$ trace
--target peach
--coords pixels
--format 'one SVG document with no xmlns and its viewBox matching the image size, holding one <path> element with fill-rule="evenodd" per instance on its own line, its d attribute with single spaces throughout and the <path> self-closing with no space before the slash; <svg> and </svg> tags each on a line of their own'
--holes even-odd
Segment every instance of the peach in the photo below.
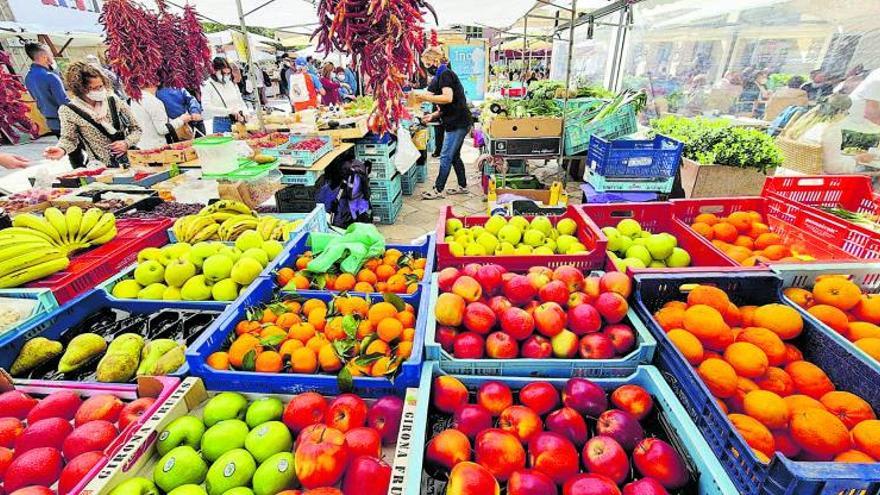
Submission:
<svg viewBox="0 0 880 495">
<path fill-rule="evenodd" d="M 432 464 L 451 469 L 458 463 L 471 460 L 471 445 L 467 436 L 463 433 L 455 429 L 447 429 L 434 436 L 429 442 L 426 448 L 425 457 Z"/>
<path fill-rule="evenodd" d="M 514 405 L 503 410 L 499 417 L 498 427 L 503 430 L 512 433 L 525 445 L 532 437 L 543 429 L 543 425 L 540 416 L 526 406 Z"/>
<path fill-rule="evenodd" d="M 461 406 L 468 403 L 468 390 L 462 382 L 451 376 L 443 375 L 435 378 L 433 382 L 431 394 L 433 406 L 442 412 L 452 414 Z"/>
<path fill-rule="evenodd" d="M 490 471 L 478 464 L 471 462 L 462 462 L 455 465 L 450 473 L 446 489 L 446 495 L 500 495 L 500 487 L 498 482 Z"/>
<path fill-rule="evenodd" d="M 489 381 L 480 386 L 477 393 L 477 403 L 485 408 L 494 416 L 499 416 L 504 410 L 513 405 L 513 396 L 509 387 L 501 382 L 495 381 Z"/>
<path fill-rule="evenodd" d="M 599 295 L 595 303 L 596 308 L 606 323 L 618 323 L 624 319 L 629 308 L 626 298 L 615 292 L 606 292 Z"/>
<path fill-rule="evenodd" d="M 498 481 L 506 481 L 514 471 L 525 468 L 526 462 L 526 453 L 516 435 L 504 430 L 493 428 L 484 431 L 477 435 L 474 445 L 474 458 L 477 463 L 485 467 Z"/>
<path fill-rule="evenodd" d="M 462 321 L 463 326 L 468 330 L 481 334 L 488 334 L 496 324 L 496 315 L 489 306 L 481 302 L 471 302 L 466 306 Z"/>
<path fill-rule="evenodd" d="M 535 323 L 535 327 L 541 334 L 551 338 L 559 333 L 566 327 L 567 319 L 567 314 L 557 302 L 544 302 L 535 309 L 533 316 Z"/>
</svg>

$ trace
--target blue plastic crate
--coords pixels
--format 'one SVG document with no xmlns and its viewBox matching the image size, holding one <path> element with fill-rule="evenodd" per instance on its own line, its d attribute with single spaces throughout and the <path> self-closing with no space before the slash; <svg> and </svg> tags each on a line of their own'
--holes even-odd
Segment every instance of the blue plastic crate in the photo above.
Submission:
<svg viewBox="0 0 880 495">
<path fill-rule="evenodd" d="M 817 277 L 821 275 L 841 274 L 849 276 L 851 280 L 862 288 L 862 292 L 866 294 L 875 294 L 880 293 L 880 265 L 876 264 L 842 263 L 822 263 L 818 264 L 775 264 L 770 268 L 782 278 L 782 286 L 780 290 L 790 287 L 796 287 L 811 290 Z M 880 363 L 855 345 L 848 339 L 819 320 L 805 309 L 799 306 L 781 292 L 779 297 L 791 306 L 795 307 L 805 319 L 810 321 L 844 347 L 850 350 L 880 374 Z"/>
<path fill-rule="evenodd" d="M 675 179 L 674 177 L 666 178 L 646 179 L 642 180 L 631 178 L 617 179 L 619 178 L 609 178 L 592 172 L 587 170 L 584 178 L 593 188 L 597 192 L 624 191 L 645 191 L 663 193 L 667 194 L 671 192 Z"/>
<path fill-rule="evenodd" d="M 508 359 L 461 359 L 455 358 L 443 349 L 436 339 L 437 321 L 433 316 L 439 294 L 436 274 L 427 288 L 430 293 L 429 306 L 432 317 L 428 321 L 425 340 L 426 344 L 425 359 L 438 361 L 441 369 L 447 373 L 465 375 L 517 377 L 538 377 L 555 378 L 570 377 L 611 378 L 628 376 L 641 364 L 651 363 L 657 345 L 656 341 L 631 307 L 624 322 L 631 325 L 636 333 L 636 348 L 624 357 L 612 359 L 530 359 L 526 358 Z"/>
<path fill-rule="evenodd" d="M 640 366 L 627 376 L 590 379 L 607 391 L 628 384 L 639 385 L 652 395 L 668 440 L 683 456 L 695 481 L 683 489 L 682 493 L 706 495 L 733 495 L 737 493 L 733 484 L 690 418 L 656 368 L 652 366 Z M 438 362 L 426 361 L 423 366 L 412 433 L 413 439 L 407 471 L 405 494 L 434 493 L 422 486 L 425 446 L 434 432 L 427 432 L 431 399 L 431 386 L 434 377 L 449 374 L 441 370 Z M 456 375 L 455 377 L 465 385 L 473 395 L 484 382 L 499 380 L 498 378 Z M 499 379 L 515 391 L 536 380 L 529 378 L 509 377 Z M 566 378 L 545 379 L 560 390 L 568 382 Z"/>
<path fill-rule="evenodd" d="M 383 180 L 370 180 L 369 184 L 370 190 L 370 203 L 387 203 L 393 200 L 396 196 L 400 194 L 402 190 L 402 180 L 400 175 L 394 175 L 391 179 Z"/>
<path fill-rule="evenodd" d="M 39 320 L 47 313 L 59 307 L 58 304 L 51 290 L 47 289 L 35 289 L 17 288 L 15 289 L 6 289 L 0 290 L 0 298 L 25 299 L 35 299 L 37 302 L 30 315 L 30 316 L 12 324 L 4 330 L 0 331 L 0 337 L 16 332 L 19 329 L 32 324 Z"/>
<path fill-rule="evenodd" d="M 679 167 L 683 146 L 682 142 L 660 135 L 655 136 L 653 140 L 639 140 L 617 139 L 610 141 L 596 135 L 591 136 L 587 157 L 588 168 L 594 173 L 609 178 L 635 178 L 646 179 L 675 177 Z"/>
<path fill-rule="evenodd" d="M 43 315 L 34 321 L 0 337 L 0 368 L 9 368 L 17 356 L 26 341 L 39 336 L 54 340 L 62 338 L 67 330 L 81 322 L 95 312 L 104 308 L 109 308 L 129 313 L 153 314 L 168 309 L 194 310 L 218 316 L 222 313 L 215 308 L 199 302 L 173 301 L 159 301 L 123 300 L 111 301 L 103 290 L 92 290 Z M 185 364 L 170 376 L 186 376 L 189 370 Z M 194 339 L 197 335 L 188 335 L 187 339 Z M 133 333 L 138 329 L 131 329 Z"/>
<path fill-rule="evenodd" d="M 330 231 L 326 212 L 322 204 L 318 204 L 315 209 L 308 213 L 274 213 L 260 214 L 276 217 L 283 220 L 292 221 L 302 219 L 303 223 L 296 229 L 292 231 L 290 237 L 287 242 L 289 243 L 296 238 L 296 233 L 301 232 L 309 232 L 313 231 L 322 232 Z M 178 242 L 172 227 L 167 230 L 170 244 Z"/>
<path fill-rule="evenodd" d="M 248 289 L 239 303 L 228 307 L 224 313 L 187 349 L 186 358 L 192 375 L 202 378 L 209 388 L 222 388 L 247 392 L 292 393 L 313 390 L 326 394 L 336 394 L 340 392 L 336 375 L 286 373 L 282 374 L 215 370 L 207 366 L 205 361 L 210 354 L 223 348 L 238 322 L 245 317 L 248 310 L 270 301 L 275 295 L 275 280 L 271 277 L 263 277 L 254 282 Z M 417 313 L 416 330 L 411 357 L 400 366 L 398 374 L 393 379 L 373 377 L 353 377 L 354 393 L 395 393 L 418 385 L 423 361 L 424 331 L 429 316 L 425 296 L 427 292 L 423 290 L 421 296 L 414 299 L 413 305 Z M 329 301 L 336 295 L 328 292 L 309 293 L 308 297 Z M 305 296 L 300 290 L 297 295 Z"/>
<path fill-rule="evenodd" d="M 405 173 L 401 175 L 401 185 L 403 194 L 409 196 L 413 194 L 417 183 L 418 168 L 415 164 Z"/>
<path fill-rule="evenodd" d="M 416 171 L 416 179 L 417 183 L 422 183 L 426 182 L 427 178 L 427 162 L 423 163 L 417 163 L 415 167 Z"/>
<path fill-rule="evenodd" d="M 323 171 L 301 170 L 294 170 L 286 169 L 282 171 L 281 184 L 311 186 L 315 185 L 319 178 L 323 175 Z"/>
<path fill-rule="evenodd" d="M 270 148 L 264 148 L 261 154 L 277 158 L 280 165 L 310 167 L 323 156 L 333 150 L 333 146 L 330 138 L 326 136 L 301 136 L 292 134 L 289 138 L 289 142 L 281 145 Z M 321 139 L 324 143 L 322 147 L 315 151 L 299 150 L 291 149 L 290 146 L 307 139 Z"/>
<path fill-rule="evenodd" d="M 780 301 L 781 278 L 770 272 L 750 272 L 728 273 L 713 272 L 683 274 L 635 275 L 636 310 L 658 341 L 657 366 L 703 434 L 741 494 L 750 495 L 764 494 L 779 495 L 808 494 L 834 495 L 842 493 L 877 493 L 880 488 L 880 464 L 860 464 L 792 461 L 776 452 L 768 466 L 758 460 L 748 445 L 733 427 L 693 368 L 669 340 L 652 315 L 669 300 L 685 300 L 687 287 L 696 284 L 709 284 L 724 290 L 736 305 L 761 305 Z M 870 403 L 874 410 L 880 410 L 880 375 L 858 355 L 846 348 L 806 318 L 803 333 L 794 341 L 806 359 L 823 369 L 838 389 L 855 393 Z"/>
<path fill-rule="evenodd" d="M 371 202 L 373 221 L 380 224 L 392 224 L 394 223 L 402 208 L 403 204 L 403 197 L 402 192 L 396 196 L 394 200 L 389 203 Z"/>
<path fill-rule="evenodd" d="M 371 168 L 369 175 L 370 180 L 388 180 L 398 173 L 394 161 L 394 155 L 390 157 L 376 156 L 357 156 L 356 158 L 359 160 L 369 164 Z"/>
<path fill-rule="evenodd" d="M 387 143 L 367 143 L 360 141 L 358 141 L 355 146 L 355 154 L 358 159 L 375 159 L 385 158 L 387 159 L 393 156 L 397 147 L 396 141 Z"/>
<path fill-rule="evenodd" d="M 357 144 L 388 144 L 393 142 L 395 138 L 391 133 L 386 133 L 379 135 L 371 132 L 356 141 Z"/>
</svg>

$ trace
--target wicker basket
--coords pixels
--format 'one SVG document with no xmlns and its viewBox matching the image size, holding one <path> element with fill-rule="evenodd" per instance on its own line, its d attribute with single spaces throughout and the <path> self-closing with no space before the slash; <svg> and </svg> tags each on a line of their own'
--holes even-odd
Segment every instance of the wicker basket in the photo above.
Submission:
<svg viewBox="0 0 880 495">
<path fill-rule="evenodd" d="M 777 138 L 776 143 L 780 150 L 783 157 L 783 167 L 792 170 L 808 175 L 823 175 L 824 163 L 822 149 L 822 145 L 799 142 L 791 140 L 780 136 Z"/>
</svg>

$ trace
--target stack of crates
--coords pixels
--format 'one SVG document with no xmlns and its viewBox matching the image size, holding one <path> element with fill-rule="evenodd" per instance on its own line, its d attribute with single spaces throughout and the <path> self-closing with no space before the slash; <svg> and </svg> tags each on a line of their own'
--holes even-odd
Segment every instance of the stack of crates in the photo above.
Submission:
<svg viewBox="0 0 880 495">
<path fill-rule="evenodd" d="M 355 147 L 355 155 L 358 160 L 371 163 L 370 182 L 370 200 L 374 222 L 384 224 L 393 224 L 402 208 L 402 197 L 403 193 L 400 176 L 396 170 L 394 161 L 396 142 L 392 141 L 389 135 L 381 137 L 371 135 L 359 140 Z"/>
<path fill-rule="evenodd" d="M 413 165 L 407 172 L 401 175 L 401 183 L 403 194 L 409 196 L 413 195 L 417 182 L 418 169 L 417 165 Z"/>
</svg>

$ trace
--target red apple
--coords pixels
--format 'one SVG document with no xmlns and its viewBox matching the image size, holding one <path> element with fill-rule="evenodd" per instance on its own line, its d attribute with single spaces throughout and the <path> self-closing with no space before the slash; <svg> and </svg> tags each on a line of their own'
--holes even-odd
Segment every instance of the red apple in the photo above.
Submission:
<svg viewBox="0 0 880 495">
<path fill-rule="evenodd" d="M 556 433 L 550 432 L 541 432 L 532 437 L 528 447 L 530 466 L 534 469 L 548 476 L 557 484 L 561 484 L 579 472 L 579 455 L 573 444 L 566 438 Z"/>
<path fill-rule="evenodd" d="M 545 359 L 552 356 L 552 348 L 550 340 L 540 335 L 532 335 L 525 340 L 522 345 L 521 352 L 523 358 L 538 359 Z"/>
<path fill-rule="evenodd" d="M 366 456 L 377 457 L 381 456 L 381 451 L 382 439 L 378 432 L 372 428 L 368 427 L 357 427 L 348 431 L 344 434 L 349 453 L 352 457 L 361 455 Z"/>
<path fill-rule="evenodd" d="M 377 431 L 380 435 L 383 443 L 387 445 L 396 443 L 398 436 L 404 403 L 400 397 L 390 395 L 382 397 L 372 404 L 369 409 L 367 419 L 367 425 Z"/>
<path fill-rule="evenodd" d="M 431 391 L 432 403 L 434 407 L 444 413 L 451 414 L 468 402 L 468 391 L 464 384 L 454 377 L 447 375 L 442 375 L 434 378 Z"/>
<path fill-rule="evenodd" d="M 556 268 L 553 273 L 552 279 L 563 282 L 566 286 L 569 293 L 580 291 L 583 289 L 584 280 L 583 273 L 578 269 L 570 265 L 565 265 Z"/>
<path fill-rule="evenodd" d="M 600 288 L 601 292 L 613 292 L 619 294 L 625 299 L 629 298 L 632 291 L 632 283 L 629 277 L 623 272 L 611 271 L 604 274 L 600 279 Z"/>
<path fill-rule="evenodd" d="M 295 395 L 287 405 L 282 416 L 282 420 L 295 435 L 308 426 L 323 422 L 327 411 L 327 403 L 325 398 L 316 392 L 307 392 Z"/>
<path fill-rule="evenodd" d="M 528 314 L 533 315 L 535 310 L 536 310 L 540 303 L 536 300 L 533 300 L 520 307 L 528 313 Z"/>
<path fill-rule="evenodd" d="M 315 427 L 303 432 L 298 440 L 294 453 L 294 466 L 297 477 L 302 486 L 308 489 L 335 485 L 341 478 L 348 464 L 349 456 L 344 434 L 338 430 L 320 425 L 315 425 Z"/>
<path fill-rule="evenodd" d="M 600 474 L 589 473 L 591 474 L 579 474 L 566 481 L 563 487 L 563 495 L 620 495 L 620 491 L 614 481 Z"/>
<path fill-rule="evenodd" d="M 361 398 L 353 394 L 349 393 L 340 395 L 331 401 L 325 414 L 325 424 L 330 427 L 338 430 L 343 433 L 355 428 L 363 426 L 366 422 L 368 408 L 365 402 Z"/>
<path fill-rule="evenodd" d="M 586 294 L 582 292 L 574 292 L 569 295 L 567 302 L 568 309 L 573 308 L 581 304 L 592 302 L 592 301 L 588 299 Z"/>
<path fill-rule="evenodd" d="M 436 331 L 436 340 L 446 352 L 453 352 L 454 340 L 458 333 L 455 327 L 448 326 L 437 326 Z"/>
<path fill-rule="evenodd" d="M 466 329 L 481 334 L 488 334 L 496 324 L 496 315 L 489 306 L 481 302 L 472 302 L 466 306 L 462 322 Z"/>
<path fill-rule="evenodd" d="M 478 269 L 475 277 L 482 287 L 484 294 L 491 295 L 497 293 L 500 289 L 502 285 L 502 271 L 500 270 L 498 265 L 484 265 Z"/>
<path fill-rule="evenodd" d="M 584 286 L 583 293 L 585 294 L 587 302 L 592 303 L 598 298 L 602 291 L 600 287 L 600 277 L 591 276 L 584 279 Z"/>
<path fill-rule="evenodd" d="M 471 303 L 479 300 L 482 295 L 482 288 L 478 282 L 472 277 L 465 275 L 459 277 L 455 280 L 451 292 L 463 298 L 466 302 Z"/>
<path fill-rule="evenodd" d="M 643 388 L 637 385 L 628 384 L 619 387 L 611 393 L 611 402 L 617 408 L 628 412 L 638 420 L 641 420 L 651 412 L 653 405 L 653 400 L 651 395 Z"/>
<path fill-rule="evenodd" d="M 636 338 L 635 333 L 629 325 L 621 323 L 608 326 L 603 329 L 603 333 L 611 339 L 616 354 L 621 355 L 628 354 L 635 346 Z"/>
<path fill-rule="evenodd" d="M 512 275 L 503 285 L 503 293 L 510 301 L 514 305 L 523 305 L 532 300 L 536 296 L 537 291 L 532 285 L 527 276 L 521 275 Z"/>
<path fill-rule="evenodd" d="M 434 312 L 435 319 L 438 325 L 442 325 L 456 327 L 460 325 L 464 316 L 466 304 L 465 299 L 458 295 L 453 293 L 441 293 L 438 297 L 436 306 Z"/>
<path fill-rule="evenodd" d="M 151 397 L 142 397 L 131 402 L 125 405 L 121 411 L 119 416 L 118 425 L 120 431 L 124 430 L 128 425 L 134 422 L 138 419 L 154 404 L 156 399 Z"/>
<path fill-rule="evenodd" d="M 500 487 L 496 479 L 489 470 L 478 464 L 471 462 L 463 462 L 456 465 L 449 474 L 449 479 L 446 490 L 446 494 L 451 495 L 499 495 L 500 491 Z"/>
<path fill-rule="evenodd" d="M 482 265 L 475 263 L 469 263 L 462 268 L 461 273 L 462 275 L 471 277 L 475 279 L 478 272 Z"/>
<path fill-rule="evenodd" d="M 594 306 L 588 303 L 584 303 L 576 306 L 568 310 L 567 318 L 568 324 L 568 329 L 580 336 L 590 333 L 598 332 L 601 328 L 602 322 L 600 314 Z"/>
<path fill-rule="evenodd" d="M 506 481 L 514 471 L 525 468 L 526 462 L 526 453 L 517 437 L 511 433 L 496 428 L 483 431 L 477 435 L 474 446 L 474 458 L 477 463 L 485 467 L 500 482 Z"/>
<path fill-rule="evenodd" d="M 441 270 L 438 274 L 438 287 L 441 292 L 451 292 L 454 284 L 461 274 L 457 268 L 452 267 L 448 267 Z"/>
<path fill-rule="evenodd" d="M 514 405 L 505 409 L 499 417 L 499 422 L 498 427 L 503 430 L 512 433 L 524 444 L 528 443 L 532 436 L 542 431 L 542 422 L 540 416 L 528 407 L 519 405 Z"/>
<path fill-rule="evenodd" d="M 546 430 L 562 435 L 567 438 L 575 445 L 579 447 L 583 446 L 586 442 L 589 434 L 587 424 L 582 415 L 575 410 L 569 407 L 562 407 L 548 415 L 545 424 Z"/>
<path fill-rule="evenodd" d="M 625 411 L 617 409 L 609 409 L 601 414 L 598 419 L 596 429 L 597 434 L 607 436 L 614 439 L 627 451 L 632 451 L 635 447 L 644 437 L 644 431 L 638 420 L 633 416 Z"/>
<path fill-rule="evenodd" d="M 600 474 L 606 476 L 619 485 L 625 480 L 629 473 L 630 469 L 629 460 L 626 453 L 619 443 L 613 438 L 604 435 L 600 435 L 590 439 L 586 444 L 583 450 L 582 456 L 585 468 L 591 473 Z"/>
<path fill-rule="evenodd" d="M 507 486 L 507 495 L 558 495 L 558 490 L 552 479 L 543 473 L 533 469 L 521 469 L 513 472 L 510 476 Z"/>
<path fill-rule="evenodd" d="M 660 482 L 652 478 L 643 478 L 627 484 L 623 488 L 622 495 L 670 495 Z"/>
<path fill-rule="evenodd" d="M 513 397 L 511 389 L 505 384 L 497 381 L 489 381 L 480 386 L 477 393 L 477 403 L 484 407 L 494 416 L 499 416 L 503 410 L 509 407 L 513 404 Z"/>
<path fill-rule="evenodd" d="M 578 351 L 578 336 L 569 330 L 565 329 L 551 339 L 551 343 L 553 354 L 556 358 L 566 359 L 570 359 L 576 356 Z"/>
<path fill-rule="evenodd" d="M 618 323 L 624 319 L 629 308 L 628 304 L 625 298 L 616 292 L 604 292 L 598 297 L 595 303 L 595 307 L 607 323 Z"/>
<path fill-rule="evenodd" d="M 567 315 L 560 305 L 555 302 L 545 302 L 537 307 L 534 312 L 533 316 L 535 323 L 535 328 L 542 334 L 551 338 L 559 333 L 565 328 L 567 321 Z"/>
<path fill-rule="evenodd" d="M 552 279 L 542 272 L 535 271 L 533 272 L 529 272 L 526 276 L 536 293 L 550 282 Z"/>
<path fill-rule="evenodd" d="M 582 359 L 609 359 L 615 357 L 615 350 L 611 339 L 606 335 L 602 333 L 595 333 L 582 336 L 579 343 L 579 352 Z"/>
<path fill-rule="evenodd" d="M 562 398 L 564 405 L 572 408 L 581 414 L 596 418 L 609 407 L 606 395 L 603 389 L 593 382 L 584 378 L 570 378 L 563 389 Z"/>
<path fill-rule="evenodd" d="M 484 354 L 485 342 L 482 336 L 473 332 L 466 332 L 456 335 L 453 345 L 453 356 L 458 359 L 478 359 L 482 358 Z"/>
<path fill-rule="evenodd" d="M 471 457 L 471 445 L 469 440 L 465 434 L 455 429 L 447 429 L 434 436 L 429 442 L 427 446 L 425 455 L 427 460 L 431 463 L 435 465 L 450 469 L 460 462 L 469 461 Z"/>
<path fill-rule="evenodd" d="M 514 277 L 516 274 L 512 272 L 506 272 L 502 274 L 502 282 L 505 283 Z M 502 287 L 503 289 L 503 284 Z"/>
<path fill-rule="evenodd" d="M 486 338 L 486 353 L 490 358 L 497 359 L 511 359 L 516 358 L 519 354 L 518 343 L 509 335 L 503 332 L 493 332 Z"/>
<path fill-rule="evenodd" d="M 559 393 L 551 383 L 543 381 L 539 381 L 529 383 L 522 388 L 519 393 L 519 399 L 520 403 L 529 408 L 539 415 L 543 415 L 551 411 L 558 406 L 560 400 Z"/>
<path fill-rule="evenodd" d="M 520 308 L 513 307 L 504 311 L 500 319 L 501 329 L 512 337 L 517 340 L 524 340 L 533 333 L 535 325 L 534 318 L 526 311 Z"/>
<path fill-rule="evenodd" d="M 459 407 L 455 412 L 453 416 L 453 427 L 472 439 L 481 431 L 491 428 L 493 424 L 493 418 L 490 412 L 483 406 L 476 404 L 466 404 Z"/>
<path fill-rule="evenodd" d="M 567 303 L 569 298 L 569 292 L 565 284 L 561 281 L 557 280 L 553 280 L 542 287 L 539 291 L 538 296 L 542 302 L 554 302 L 560 305 L 563 305 Z"/>
<path fill-rule="evenodd" d="M 504 296 L 493 296 L 489 301 L 489 306 L 493 311 L 498 319 L 500 319 L 502 313 L 507 309 L 513 307 L 512 303 Z"/>
<path fill-rule="evenodd" d="M 675 490 L 685 485 L 688 481 L 689 475 L 684 461 L 678 453 L 671 445 L 660 439 L 650 437 L 642 440 L 633 451 L 633 463 L 638 471 L 644 476 L 657 479 L 667 490 Z"/>
<path fill-rule="evenodd" d="M 528 269 L 527 273 L 538 273 L 546 276 L 552 280 L 553 274 L 553 270 L 548 267 L 544 266 L 533 266 Z"/>
<path fill-rule="evenodd" d="M 360 456 L 354 458 L 350 463 L 346 471 L 342 491 L 343 495 L 386 495 L 390 484 L 392 471 L 390 466 L 378 458 L 366 456 Z"/>
</svg>

